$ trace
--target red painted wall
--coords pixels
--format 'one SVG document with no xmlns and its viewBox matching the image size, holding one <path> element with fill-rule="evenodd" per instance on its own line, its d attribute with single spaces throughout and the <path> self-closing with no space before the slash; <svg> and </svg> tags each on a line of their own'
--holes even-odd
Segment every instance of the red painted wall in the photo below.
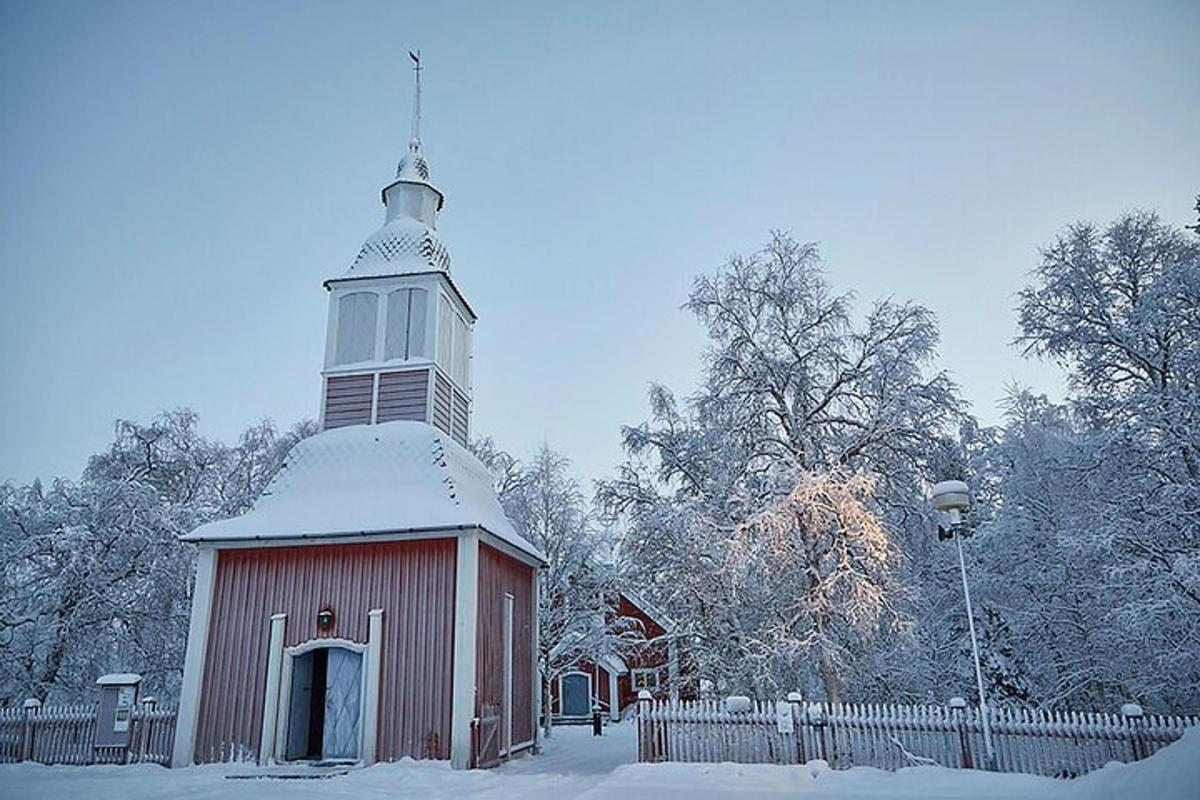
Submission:
<svg viewBox="0 0 1200 800">
<path fill-rule="evenodd" d="M 660 681 L 665 682 L 668 676 L 669 649 L 664 640 L 658 642 L 631 645 L 623 655 L 625 661 L 630 670 L 641 668 L 657 668 L 660 672 Z M 616 612 L 618 617 L 629 617 L 640 620 L 646 640 L 653 640 L 666 634 L 665 630 L 638 606 L 622 595 L 619 600 Z M 618 678 L 619 707 L 623 709 L 637 700 L 637 693 L 632 686 L 631 672 Z"/>
<path fill-rule="evenodd" d="M 660 673 L 660 682 L 665 683 L 668 677 L 669 648 L 664 641 L 629 645 L 622 651 L 622 657 L 629 669 L 646 668 L 657 668 Z M 632 618 L 639 621 L 646 640 L 653 640 L 666 634 L 665 630 L 645 612 L 623 595 L 620 595 L 614 616 Z M 609 695 L 608 674 L 604 669 L 587 660 L 582 660 L 573 668 L 593 676 L 593 691 L 607 708 L 610 701 Z M 637 701 L 637 693 L 632 686 L 631 673 L 617 676 L 618 710 L 622 710 Z M 551 705 L 553 713 L 560 713 L 558 679 L 551 681 Z"/>
<path fill-rule="evenodd" d="M 503 614 L 505 593 L 512 593 L 514 598 L 513 692 L 512 697 L 513 719 L 512 744 L 516 746 L 534 739 L 534 723 L 532 709 L 532 688 L 534 664 L 533 645 L 533 590 L 534 568 L 506 555 L 493 547 L 480 543 L 477 648 L 477 683 L 476 714 L 480 715 L 484 703 L 494 703 L 499 710 L 503 704 Z"/>
<path fill-rule="evenodd" d="M 270 616 L 286 612 L 285 647 L 323 636 L 367 642 L 369 610 L 384 609 L 379 719 L 378 758 L 383 761 L 404 757 L 445 759 L 449 758 L 456 553 L 455 538 L 413 541 L 226 550 L 218 551 L 208 647 L 200 698 L 196 761 L 207 762 L 257 756 L 266 679 Z M 335 611 L 334 629 L 324 633 L 317 631 L 317 611 L 327 606 Z"/>
</svg>

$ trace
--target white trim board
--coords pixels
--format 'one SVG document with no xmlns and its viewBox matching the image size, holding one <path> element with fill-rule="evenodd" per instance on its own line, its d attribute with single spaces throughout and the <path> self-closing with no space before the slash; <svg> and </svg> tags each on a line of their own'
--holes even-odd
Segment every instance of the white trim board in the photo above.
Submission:
<svg viewBox="0 0 1200 800">
<path fill-rule="evenodd" d="M 483 527 L 471 525 L 463 525 L 447 528 L 425 528 L 378 532 L 348 532 L 344 534 L 331 534 L 288 536 L 267 536 L 249 539 L 206 539 L 199 543 L 214 549 L 252 549 L 276 547 L 317 546 L 382 542 L 416 541 L 477 535 L 488 545 L 528 566 L 536 568 L 542 566 L 543 562 L 515 547 Z"/>
<path fill-rule="evenodd" d="M 503 674 L 502 701 L 502 717 L 505 725 L 502 730 L 501 753 L 504 757 L 510 755 L 512 746 L 513 716 L 514 638 L 515 597 L 511 592 L 505 592 L 502 601 L 502 670 Z"/>
<path fill-rule="evenodd" d="M 258 763 L 264 765 L 272 763 L 275 759 L 276 729 L 278 721 L 278 710 L 281 697 L 280 687 L 284 656 L 284 642 L 287 614 L 274 614 L 270 619 L 270 632 L 267 656 L 268 664 L 261 730 Z"/>
<path fill-rule="evenodd" d="M 473 532 L 458 538 L 455 586 L 455 617 L 453 651 L 451 726 L 451 766 L 456 769 L 466 769 L 470 767 L 472 745 L 471 722 L 475 713 L 478 599 L 480 537 Z"/>
<path fill-rule="evenodd" d="M 369 765 L 377 761 L 379 705 L 381 687 L 383 620 L 383 609 L 373 609 L 368 612 L 369 630 L 365 670 L 367 674 L 363 713 L 361 718 L 361 730 L 362 738 L 360 754 L 364 764 Z"/>
<path fill-rule="evenodd" d="M 195 579 L 178 717 L 172 756 L 172 766 L 188 766 L 194 763 L 196 737 L 199 718 L 198 711 L 205 667 L 217 561 L 217 550 L 202 544 L 197 551 Z"/>
</svg>

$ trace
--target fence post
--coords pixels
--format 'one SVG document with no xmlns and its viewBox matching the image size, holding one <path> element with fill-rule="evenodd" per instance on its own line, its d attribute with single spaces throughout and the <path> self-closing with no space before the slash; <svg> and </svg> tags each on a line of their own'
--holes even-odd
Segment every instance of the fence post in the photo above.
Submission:
<svg viewBox="0 0 1200 800">
<path fill-rule="evenodd" d="M 829 762 L 825 738 L 826 712 L 827 702 L 818 706 L 814 705 L 809 707 L 807 716 L 809 723 L 813 728 L 813 734 L 817 744 L 813 754 L 819 759 Z"/>
<path fill-rule="evenodd" d="M 787 699 L 794 722 L 794 726 L 796 739 L 797 759 L 797 763 L 801 764 L 806 763 L 806 758 L 803 729 L 803 722 L 802 695 L 798 692 L 791 692 L 787 694 Z"/>
<path fill-rule="evenodd" d="M 138 737 L 136 743 L 136 750 L 133 754 L 133 760 L 139 763 L 145 760 L 150 752 L 151 747 L 152 729 L 154 725 L 153 714 L 157 705 L 157 698 L 153 696 L 147 696 L 141 700 L 141 707 L 138 717 Z"/>
<path fill-rule="evenodd" d="M 1123 703 L 1120 710 L 1130 742 L 1133 756 L 1132 760 L 1136 761 L 1149 756 L 1143 739 L 1141 730 L 1144 712 L 1139 703 Z"/>
<path fill-rule="evenodd" d="M 651 703 L 651 694 L 646 688 L 638 691 L 637 699 L 638 717 L 638 745 L 639 761 L 644 762 L 652 761 L 649 750 L 651 745 L 651 732 L 649 728 L 649 715 Z"/>
<path fill-rule="evenodd" d="M 35 698 L 29 698 L 24 701 L 22 709 L 22 738 L 21 761 L 28 761 L 32 759 L 33 730 L 37 713 L 41 706 L 41 701 Z"/>
<path fill-rule="evenodd" d="M 949 706 L 959 734 L 960 744 L 960 768 L 973 769 L 973 760 L 969 744 L 969 738 L 966 721 L 966 712 L 967 704 L 964 698 L 955 696 L 949 699 Z"/>
</svg>

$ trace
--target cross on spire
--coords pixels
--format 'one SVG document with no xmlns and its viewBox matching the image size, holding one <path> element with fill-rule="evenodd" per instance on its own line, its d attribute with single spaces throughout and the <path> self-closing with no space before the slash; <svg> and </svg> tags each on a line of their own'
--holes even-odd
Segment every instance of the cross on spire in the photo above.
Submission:
<svg viewBox="0 0 1200 800">
<path fill-rule="evenodd" d="M 411 137 L 409 148 L 414 152 L 418 152 L 420 148 L 420 125 L 421 113 L 420 109 L 421 91 L 421 73 L 422 69 L 419 50 L 415 51 L 409 51 L 409 55 L 414 64 L 415 81 Z"/>
</svg>

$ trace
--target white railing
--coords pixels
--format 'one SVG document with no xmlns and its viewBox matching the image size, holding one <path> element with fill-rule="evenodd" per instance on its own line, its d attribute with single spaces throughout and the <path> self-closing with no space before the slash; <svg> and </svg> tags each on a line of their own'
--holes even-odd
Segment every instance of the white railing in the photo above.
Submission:
<svg viewBox="0 0 1200 800">
<path fill-rule="evenodd" d="M 177 711 L 172 708 L 158 708 L 151 704 L 145 704 L 133 710 L 130 722 L 130 738 L 128 747 L 99 748 L 94 744 L 98 709 L 95 705 L 54 706 L 0 709 L 0 762 L 33 761 L 46 764 L 138 763 L 147 762 L 168 765 L 170 761 Z"/>
<path fill-rule="evenodd" d="M 639 761 L 725 762 L 795 764 L 820 759 L 839 769 L 862 765 L 888 769 L 924 764 L 980 769 L 986 765 L 980 714 L 960 701 L 953 706 L 804 703 L 794 694 L 788 700 L 771 703 L 744 699 L 679 701 L 638 700 Z M 1117 714 L 989 708 L 998 770 L 1053 776 L 1074 776 L 1096 769 L 1109 761 L 1136 761 L 1179 738 L 1185 728 L 1200 723 L 1199 717 L 1144 715 L 1132 704 Z"/>
</svg>

